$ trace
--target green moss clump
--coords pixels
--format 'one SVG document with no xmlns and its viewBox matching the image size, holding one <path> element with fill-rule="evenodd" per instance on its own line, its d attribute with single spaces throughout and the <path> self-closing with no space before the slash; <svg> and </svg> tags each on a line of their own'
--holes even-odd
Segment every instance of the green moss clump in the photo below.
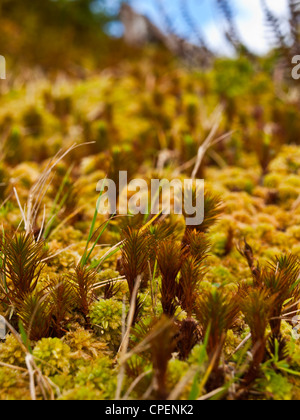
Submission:
<svg viewBox="0 0 300 420">
<path fill-rule="evenodd" d="M 122 323 L 122 319 L 123 307 L 122 302 L 117 301 L 113 299 L 106 300 L 101 300 L 92 305 L 89 316 L 91 320 L 92 325 L 96 327 L 96 328 L 102 336 L 105 341 L 109 344 L 110 348 L 114 349 L 120 345 L 121 341 Z"/>
<path fill-rule="evenodd" d="M 175 359 L 174 359 L 169 362 L 168 366 L 167 383 L 168 389 L 172 391 L 175 387 L 186 374 L 188 370 L 189 366 L 186 362 Z M 187 399 L 189 395 L 192 379 L 185 387 L 182 392 L 180 396 L 180 398 Z"/>
<path fill-rule="evenodd" d="M 12 401 L 25 400 L 30 400 L 29 384 L 24 375 L 20 374 L 20 371 L 11 369 L 11 368 L 0 367 L 0 400 L 8 400 Z"/>
<path fill-rule="evenodd" d="M 69 346 L 57 338 L 44 338 L 38 342 L 33 351 L 33 355 L 36 359 L 36 362 L 42 371 L 44 375 L 49 376 L 53 376 L 61 372 L 68 373 L 70 369 L 70 362 L 71 350 Z"/>
<path fill-rule="evenodd" d="M 86 366 L 80 368 L 75 378 L 75 388 L 89 387 L 90 390 L 99 391 L 101 392 L 101 399 L 114 399 L 116 390 L 117 378 L 117 372 L 113 368 L 112 362 L 106 357 L 102 357 L 93 363 Z"/>
<path fill-rule="evenodd" d="M 264 378 L 260 379 L 256 382 L 256 386 L 258 390 L 264 394 L 268 400 L 282 400 L 286 401 L 291 400 L 292 390 L 292 385 L 289 381 L 287 377 L 286 377 L 281 374 L 277 373 L 273 370 L 269 369 L 264 374 Z"/>
<path fill-rule="evenodd" d="M 19 342 L 15 337 L 15 336 L 10 334 L 6 337 L 6 341 L 5 342 L 0 344 L 0 361 L 2 362 L 13 366 L 26 367 L 25 360 L 25 354 L 20 343 Z"/>
<path fill-rule="evenodd" d="M 86 361 L 90 361 L 98 357 L 102 357 L 106 353 L 108 352 L 107 345 L 103 342 L 98 340 L 94 337 L 92 333 L 79 326 L 75 330 L 68 333 L 64 338 L 64 342 L 70 347 L 71 351 L 71 360 L 75 362 L 76 366 L 81 363 L 85 363 Z"/>
<path fill-rule="evenodd" d="M 209 273 L 209 276 L 214 284 L 221 284 L 223 285 L 234 282 L 234 277 L 226 267 L 220 265 L 212 268 Z"/>
<path fill-rule="evenodd" d="M 209 236 L 212 243 L 213 244 L 212 249 L 213 254 L 220 257 L 224 255 L 227 242 L 228 238 L 228 236 L 226 232 L 216 232 Z"/>
</svg>

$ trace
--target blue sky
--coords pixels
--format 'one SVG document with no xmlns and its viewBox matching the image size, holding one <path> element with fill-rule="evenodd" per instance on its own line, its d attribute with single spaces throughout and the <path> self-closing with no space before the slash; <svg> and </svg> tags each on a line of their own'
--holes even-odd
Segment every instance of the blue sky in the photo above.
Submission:
<svg viewBox="0 0 300 420">
<path fill-rule="evenodd" d="M 223 30 L 225 26 L 224 18 L 216 6 L 215 0 L 130 0 L 129 2 L 137 11 L 146 15 L 163 30 L 166 26 L 159 5 L 162 4 L 178 33 L 192 41 L 197 39 L 182 17 L 181 10 L 181 6 L 184 1 L 186 5 L 197 26 L 205 36 L 207 43 L 215 52 L 225 54 L 231 54 L 232 52 L 230 47 L 224 38 L 223 34 Z M 259 0 L 232 0 L 235 9 L 236 21 L 240 35 L 245 43 L 256 53 L 264 53 L 269 49 L 272 44 L 272 39 L 269 37 L 264 24 L 264 18 Z M 282 21 L 282 28 L 285 29 L 286 24 L 288 17 L 287 0 L 266 0 L 269 7 Z M 108 0 L 109 4 L 113 5 L 117 0 Z"/>
</svg>

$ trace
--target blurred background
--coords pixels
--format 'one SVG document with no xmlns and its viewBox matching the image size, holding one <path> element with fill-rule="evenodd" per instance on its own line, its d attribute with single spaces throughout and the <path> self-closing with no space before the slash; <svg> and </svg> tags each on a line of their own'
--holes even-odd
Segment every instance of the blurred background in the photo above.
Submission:
<svg viewBox="0 0 300 420">
<path fill-rule="evenodd" d="M 1 25 L 0 32 L 2 42 L 0 54 L 5 56 L 10 69 L 14 71 L 19 66 L 39 67 L 46 71 L 61 70 L 74 72 L 77 66 L 89 69 L 110 65 L 130 52 L 120 46 L 124 37 L 131 46 L 140 46 L 148 41 L 159 41 L 172 52 L 182 49 L 182 40 L 204 49 L 211 54 L 231 56 L 245 52 L 254 55 L 263 55 L 275 48 L 279 48 L 285 53 L 292 48 L 296 50 L 299 34 L 296 30 L 299 23 L 299 2 L 294 0 L 135 0 L 128 1 L 114 0 L 22 0 L 0 0 Z M 155 28 L 162 32 L 154 37 Z M 145 20 L 139 18 L 138 14 L 145 16 Z M 156 27 L 149 29 L 149 23 Z M 170 38 L 163 41 L 163 36 Z"/>
<path fill-rule="evenodd" d="M 94 166 L 113 173 L 125 161 L 134 173 L 146 161 L 149 168 L 155 166 L 166 149 L 174 157 L 178 166 L 195 157 L 201 140 L 207 136 L 214 125 L 213 121 L 220 105 L 225 111 L 216 135 L 235 131 L 230 144 L 223 141 L 215 147 L 218 157 L 208 158 L 206 164 L 219 165 L 224 163 L 245 165 L 241 158 L 242 152 L 255 153 L 264 174 L 283 144 L 299 144 L 299 81 L 292 78 L 292 58 L 300 52 L 300 0 L 294 0 L 71 0 L 0 0 L 0 55 L 5 56 L 7 79 L 0 82 L 0 152 L 8 164 L 15 165 L 24 161 L 42 161 L 55 154 L 62 147 L 69 147 L 75 142 L 94 141 L 94 145 L 81 150 L 81 156 L 97 156 L 98 161 Z M 140 148 L 146 142 L 147 148 Z"/>
</svg>

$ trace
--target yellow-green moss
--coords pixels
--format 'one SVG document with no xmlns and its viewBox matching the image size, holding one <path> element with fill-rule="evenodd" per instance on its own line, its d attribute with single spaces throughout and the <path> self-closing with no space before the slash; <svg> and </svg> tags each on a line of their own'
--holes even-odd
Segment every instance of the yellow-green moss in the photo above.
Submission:
<svg viewBox="0 0 300 420">
<path fill-rule="evenodd" d="M 91 308 L 89 316 L 92 324 L 96 329 L 102 337 L 105 342 L 112 348 L 119 346 L 121 344 L 122 322 L 123 307 L 122 302 L 117 301 L 113 299 L 109 299 L 107 300 L 101 300 L 93 304 Z"/>
<path fill-rule="evenodd" d="M 10 334 L 6 336 L 6 338 L 5 342 L 0 344 L 0 361 L 2 362 L 13 366 L 26 367 L 25 360 L 25 353 L 20 343 L 15 337 L 14 335 Z"/>
<path fill-rule="evenodd" d="M 33 355 L 35 358 L 37 364 L 41 369 L 42 372 L 47 376 L 52 376 L 63 372 L 68 374 L 70 367 L 70 361 L 71 351 L 69 346 L 57 338 L 44 338 L 38 342 L 33 351 Z"/>
</svg>

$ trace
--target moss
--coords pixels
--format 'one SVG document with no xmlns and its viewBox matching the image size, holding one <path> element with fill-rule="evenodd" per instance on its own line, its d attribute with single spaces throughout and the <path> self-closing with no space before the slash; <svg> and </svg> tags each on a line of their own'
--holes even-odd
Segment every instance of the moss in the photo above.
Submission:
<svg viewBox="0 0 300 420">
<path fill-rule="evenodd" d="M 293 187 L 299 191 L 300 187 L 300 176 L 296 175 L 290 175 L 284 179 L 284 185 L 290 186 Z"/>
<path fill-rule="evenodd" d="M 208 360 L 207 356 L 203 359 L 203 354 L 206 355 L 205 349 L 203 344 L 199 344 L 195 346 L 190 354 L 189 358 L 188 359 L 188 363 L 194 365 L 199 365 L 199 359 L 204 360 L 204 362 Z"/>
<path fill-rule="evenodd" d="M 270 223 L 259 223 L 256 227 L 256 233 L 258 238 L 268 242 L 271 242 L 272 244 L 273 238 L 276 233 L 275 226 Z"/>
<path fill-rule="evenodd" d="M 37 181 L 39 174 L 39 170 L 38 166 L 32 163 L 22 163 L 15 167 L 11 173 L 11 177 L 18 178 L 22 187 L 28 189 L 33 185 L 33 183 Z M 18 191 L 18 192 L 20 196 L 20 191 Z"/>
<path fill-rule="evenodd" d="M 241 342 L 241 340 L 239 336 L 235 334 L 233 330 L 228 330 L 225 343 L 224 350 L 226 357 L 228 358 L 234 353 Z"/>
<path fill-rule="evenodd" d="M 299 197 L 300 189 L 298 188 L 296 188 L 292 185 L 288 185 L 290 184 L 282 183 L 278 189 L 279 196 L 282 203 L 286 203 L 288 201 L 295 200 Z"/>
<path fill-rule="evenodd" d="M 75 331 L 68 332 L 64 338 L 64 342 L 69 346 L 71 351 L 70 360 L 71 364 L 74 362 L 77 368 L 81 363 L 85 363 L 86 361 L 90 361 L 103 356 L 103 355 L 108 353 L 107 345 L 95 337 L 94 337 L 92 333 L 77 325 Z"/>
<path fill-rule="evenodd" d="M 235 248 L 246 240 L 252 248 L 254 261 L 265 269 L 272 257 L 292 252 L 300 257 L 300 208 L 298 198 L 300 194 L 300 162 L 298 104 L 278 97 L 270 76 L 274 69 L 271 58 L 259 58 L 258 73 L 247 58 L 217 61 L 214 67 L 203 71 L 188 70 L 154 47 L 134 53 L 135 59 L 131 60 L 131 51 L 121 50 L 126 58 L 102 72 L 88 73 L 79 81 L 75 75 L 40 80 L 35 76 L 32 85 L 32 105 L 28 104 L 27 90 L 14 83 L 6 85 L 1 99 L 0 120 L 0 228 L 6 232 L 23 230 L 22 216 L 14 191 L 15 186 L 22 208 L 28 210 L 33 186 L 59 150 L 88 140 L 96 143 L 75 149 L 59 163 L 49 180 L 49 189 L 40 194 L 41 201 L 33 234 L 37 238 L 43 223 L 48 223 L 53 214 L 52 209 L 56 212 L 48 239 L 49 252 L 54 258 L 47 260 L 36 287 L 48 303 L 46 289 L 50 280 L 69 279 L 84 252 L 92 223 L 98 194 L 95 186 L 105 176 L 116 181 L 120 170 L 127 170 L 129 178 L 158 179 L 173 179 L 175 175 L 181 180 L 190 178 L 193 166 L 184 165 L 196 157 L 200 140 L 208 136 L 217 105 L 227 102 L 215 137 L 233 131 L 232 137 L 208 150 L 198 175 L 203 175 L 207 189 L 221 196 L 224 208 L 217 224 L 210 228 L 207 237 L 211 242 L 211 253 L 201 267 L 206 274 L 194 294 L 223 289 L 235 297 L 237 289 L 253 288 L 253 276 L 246 261 Z M 61 391 L 54 394 L 61 400 L 114 399 L 118 372 L 116 357 L 122 338 L 122 319 L 128 312 L 128 304 L 123 309 L 123 302 L 130 294 L 125 280 L 113 298 L 104 300 L 104 288 L 91 289 L 90 313 L 84 316 L 72 302 L 68 308 L 61 331 L 63 338 L 47 338 L 32 345 L 38 366 Z M 96 283 L 124 275 L 119 252 L 111 256 L 99 267 L 102 256 L 121 240 L 123 228 L 128 222 L 134 229 L 148 221 L 148 216 L 137 218 L 115 218 L 109 222 L 88 263 L 97 268 Z M 249 399 L 300 399 L 300 381 L 295 375 L 281 373 L 267 365 L 261 365 L 261 375 L 253 390 L 249 385 Z M 249 366 L 250 360 L 245 353 L 246 364 L 237 364 L 243 352 L 252 349 L 251 339 L 236 356 L 230 355 L 250 332 L 240 313 L 232 328 L 228 332 L 220 360 L 227 384 L 236 372 L 235 388 L 239 396 L 241 383 L 238 379 Z M 141 342 L 155 321 L 153 315 L 162 316 L 161 293 L 162 285 L 158 270 L 154 286 L 156 297 L 153 305 L 150 283 L 138 292 L 143 305 L 137 322 L 130 334 L 129 350 Z M 163 366 L 168 366 L 166 378 L 167 388 L 172 391 L 192 366 L 199 369 L 199 382 L 203 379 L 209 365 L 202 342 L 194 347 L 186 362 L 179 361 L 176 352 Z M 132 398 L 140 399 L 149 388 L 154 376 L 150 353 L 147 347 L 127 364 L 122 392 L 126 391 L 141 374 L 150 370 L 131 394 Z M 0 368 L 0 399 L 30 399 L 28 371 Z M 10 335 L 0 346 L 0 362 L 26 369 L 25 355 L 16 339 Z M 296 372 L 300 371 L 299 342 L 292 339 L 292 326 L 282 321 L 281 332 L 287 343 L 289 355 L 285 363 Z M 169 227 L 173 234 L 171 240 L 181 242 L 185 229 L 184 217 L 163 215 L 155 220 L 154 227 Z M 13 326 L 18 329 L 17 311 L 9 305 L 6 295 L 0 286 L 0 313 L 6 316 L 10 313 Z M 182 291 L 175 286 L 174 297 L 177 305 L 175 327 L 188 316 L 181 308 Z M 98 215 L 89 248 L 107 221 L 107 216 Z M 156 262 L 152 255 L 144 270 L 144 280 Z M 53 337 L 55 319 L 53 314 L 49 319 L 49 331 L 44 333 Z M 65 182 L 59 201 L 54 201 L 69 169 L 69 179 Z M 159 172 L 157 163 L 165 152 L 167 159 Z M 180 398 L 189 398 L 190 383 L 184 388 Z M 163 353 L 165 343 L 163 334 L 157 348 Z M 0 281 L 2 285 L 4 277 L 0 267 Z M 277 147 L 286 141 L 296 143 Z M 225 398 L 235 397 L 231 390 Z M 58 303 L 63 313 L 63 299 Z M 199 368 L 200 355 L 205 359 Z M 225 383 L 220 381 L 213 390 Z M 212 384 L 207 383 L 207 393 Z"/>
<path fill-rule="evenodd" d="M 18 370 L 13 370 L 9 368 L 0 367 L 0 400 L 12 401 L 25 400 L 30 400 L 31 398 L 29 390 L 29 383 L 25 378 L 24 371 L 22 376 Z"/>
<path fill-rule="evenodd" d="M 293 226 L 289 228 L 288 228 L 286 232 L 286 235 L 298 241 L 300 240 L 300 226 Z"/>
<path fill-rule="evenodd" d="M 64 391 L 62 395 L 57 399 L 60 401 L 96 401 L 103 400 L 103 393 L 100 391 L 93 389 L 93 387 L 83 386 L 79 386 L 67 391 Z"/>
<path fill-rule="evenodd" d="M 261 250 L 261 257 L 265 259 L 265 260 L 269 260 L 269 261 L 276 257 L 276 256 L 280 255 L 281 251 L 280 248 L 276 247 L 273 247 L 267 246 L 265 249 Z"/>
<path fill-rule="evenodd" d="M 33 355 L 36 359 L 36 363 L 41 369 L 43 373 L 47 376 L 52 376 L 57 374 L 60 372 L 68 373 L 70 369 L 70 362 L 71 350 L 69 346 L 57 338 L 44 338 L 38 342 L 33 351 Z"/>
<path fill-rule="evenodd" d="M 0 344 L 0 361 L 7 364 L 15 366 L 24 367 L 26 367 L 25 360 L 25 354 L 23 349 L 20 343 L 15 337 L 14 335 L 10 334 L 6 336 L 6 338 L 5 342 Z"/>
<path fill-rule="evenodd" d="M 274 189 L 278 188 L 282 181 L 282 175 L 279 175 L 281 174 L 274 172 L 276 173 L 270 173 L 265 176 L 264 181 L 264 186 L 268 188 Z"/>
<path fill-rule="evenodd" d="M 174 359 L 169 362 L 168 366 L 167 379 L 167 385 L 169 390 L 172 391 L 180 381 L 187 373 L 189 367 L 188 363 Z M 180 397 L 180 399 L 188 399 L 189 394 L 193 379 L 191 379 L 186 385 L 182 391 Z"/>
<path fill-rule="evenodd" d="M 92 324 L 96 329 L 108 345 L 113 349 L 117 348 L 121 344 L 122 322 L 123 307 L 122 303 L 113 299 L 109 299 L 107 300 L 101 300 L 95 303 L 91 308 L 89 316 Z"/>
<path fill-rule="evenodd" d="M 227 232 L 220 232 L 210 235 L 211 244 L 212 243 L 213 244 L 212 247 L 212 251 L 214 255 L 218 256 L 222 256 L 224 255 L 228 237 Z"/>
<path fill-rule="evenodd" d="M 298 256 L 300 259 L 300 245 L 294 245 L 291 250 L 293 253 L 294 254 Z"/>
<path fill-rule="evenodd" d="M 234 277 L 229 270 L 229 269 L 221 265 L 219 266 L 213 267 L 213 268 L 209 270 L 208 277 L 212 283 L 225 285 L 234 282 L 235 278 Z"/>
<path fill-rule="evenodd" d="M 256 387 L 259 392 L 262 392 L 268 400 L 276 400 L 276 401 L 280 400 L 287 401 L 291 399 L 292 391 L 292 385 L 289 381 L 288 378 L 281 374 L 277 373 L 273 370 L 268 370 L 264 372 L 264 377 L 256 382 Z"/>
<path fill-rule="evenodd" d="M 111 360 L 103 356 L 102 358 L 89 365 L 84 367 L 80 367 L 78 372 L 74 380 L 76 387 L 88 387 L 93 390 L 100 391 L 102 396 L 101 399 L 114 399 L 116 390 L 117 380 L 117 372 L 113 368 Z"/>
<path fill-rule="evenodd" d="M 255 185 L 254 181 L 248 178 L 249 179 L 242 177 L 241 178 L 237 178 L 231 179 L 224 181 L 224 185 L 232 192 L 237 191 L 243 191 L 247 192 L 250 196 L 252 194 L 255 187 Z"/>
</svg>

